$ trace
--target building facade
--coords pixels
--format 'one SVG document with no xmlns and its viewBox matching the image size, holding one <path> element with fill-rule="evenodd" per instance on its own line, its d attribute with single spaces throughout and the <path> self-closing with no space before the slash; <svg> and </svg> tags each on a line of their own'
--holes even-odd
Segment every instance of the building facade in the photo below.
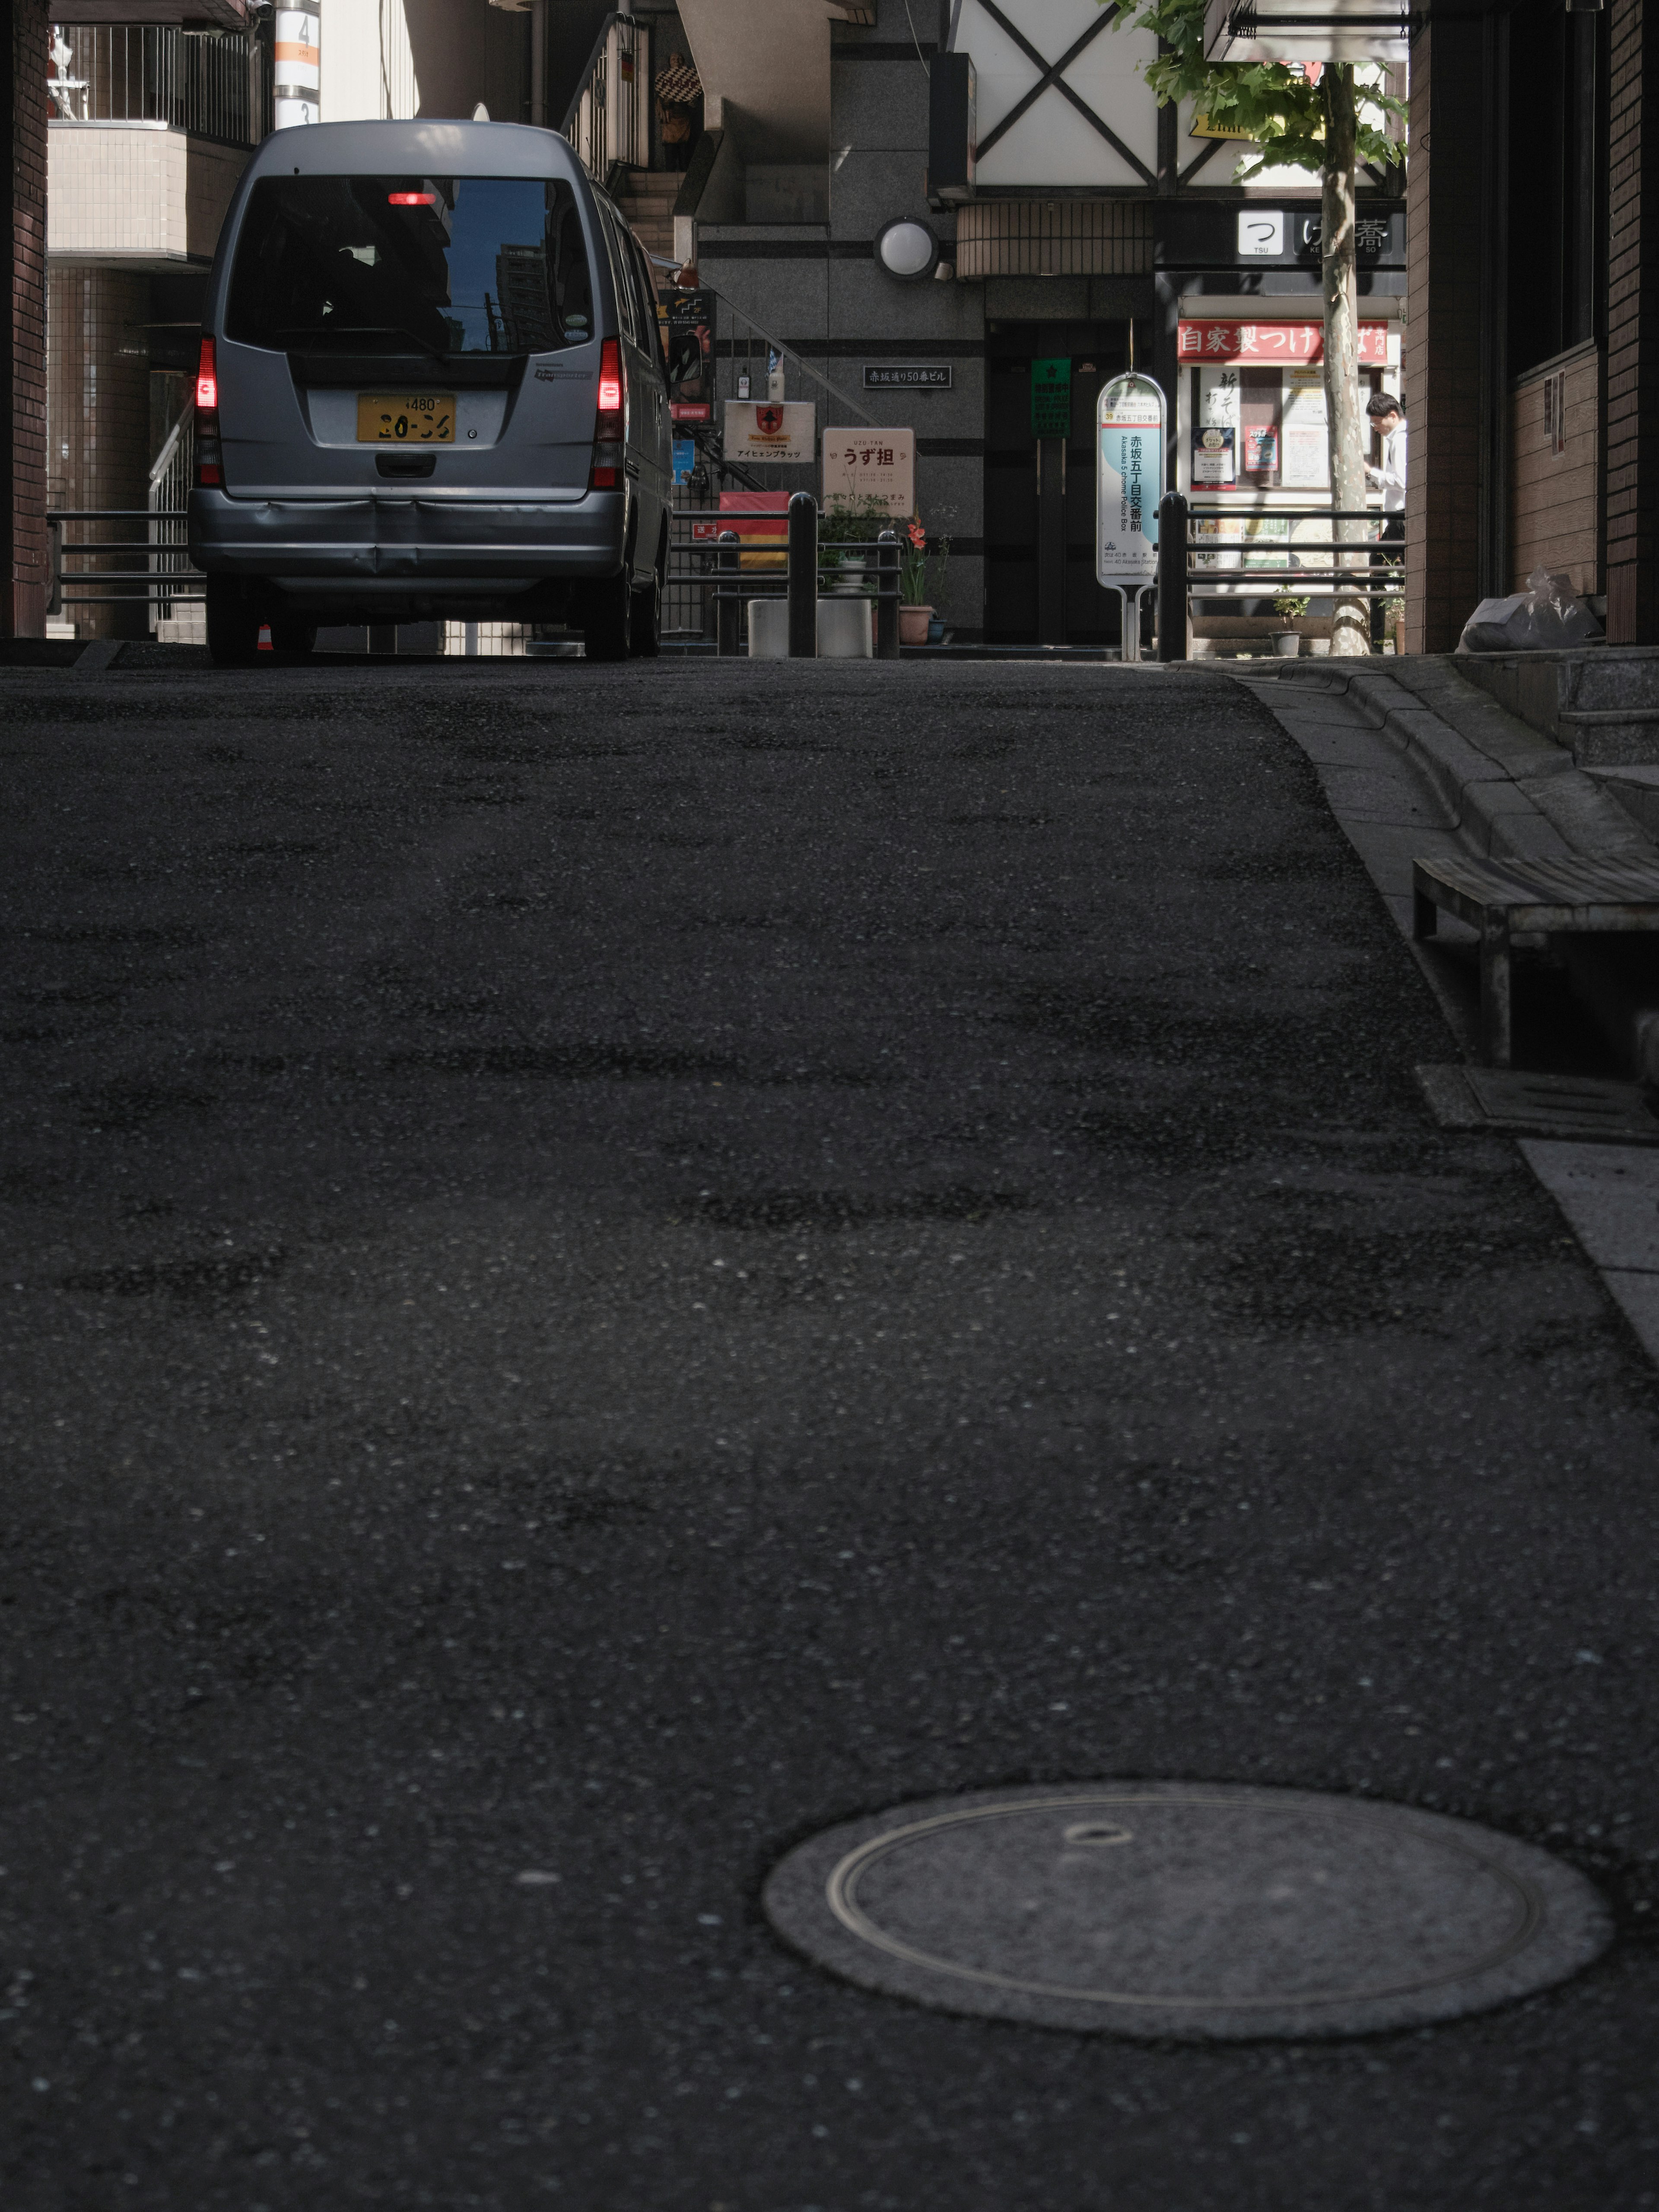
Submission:
<svg viewBox="0 0 1659 2212">
<path fill-rule="evenodd" d="M 1248 187 L 1236 181 L 1242 149 L 1211 135 L 1189 108 L 1158 108 L 1141 74 L 1153 43 L 1089 0 L 679 0 L 678 17 L 702 83 L 705 131 L 676 208 L 677 248 L 715 298 L 716 408 L 765 370 L 768 337 L 787 348 L 785 397 L 813 404 L 819 428 L 904 428 L 915 433 L 916 507 L 927 528 L 951 540 L 944 608 L 959 641 L 1111 645 L 1118 641 L 1117 600 L 1094 582 L 1094 405 L 1102 384 L 1133 361 L 1166 394 L 1166 481 L 1189 486 L 1198 434 L 1217 428 L 1228 471 L 1200 460 L 1197 495 L 1219 508 L 1218 569 L 1247 560 L 1250 538 L 1291 539 L 1304 526 L 1277 514 L 1324 498 L 1316 179 L 1292 172 Z M 1360 282 L 1370 375 L 1398 386 L 1406 257 L 1398 172 L 1365 181 Z M 937 57 L 965 57 L 972 68 L 971 176 L 961 177 L 933 134 L 933 68 Z M 924 225 L 937 242 L 938 267 L 918 278 L 895 276 L 876 250 L 887 225 Z M 1069 428 L 1038 428 L 1033 381 L 1064 364 Z M 1268 600 L 1219 614 L 1220 599 L 1200 617 L 1199 631 L 1265 627 Z M 805 462 L 763 472 L 779 488 L 820 489 L 819 465 Z"/>
</svg>

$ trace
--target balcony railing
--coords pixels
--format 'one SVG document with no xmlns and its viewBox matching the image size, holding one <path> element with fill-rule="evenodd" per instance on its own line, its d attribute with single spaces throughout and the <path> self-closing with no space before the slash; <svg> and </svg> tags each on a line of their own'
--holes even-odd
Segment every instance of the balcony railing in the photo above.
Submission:
<svg viewBox="0 0 1659 2212">
<path fill-rule="evenodd" d="M 653 101 L 649 26 L 619 12 L 605 17 L 580 86 L 560 127 L 592 179 L 603 187 L 615 167 L 649 168 L 651 154 Z"/>
<path fill-rule="evenodd" d="M 46 79 L 56 121 L 87 125 L 146 123 L 162 125 L 232 146 L 256 145 L 270 130 L 270 82 L 266 50 L 258 39 L 240 34 L 205 35 L 161 24 L 70 25 L 54 27 L 52 55 L 55 72 Z"/>
</svg>

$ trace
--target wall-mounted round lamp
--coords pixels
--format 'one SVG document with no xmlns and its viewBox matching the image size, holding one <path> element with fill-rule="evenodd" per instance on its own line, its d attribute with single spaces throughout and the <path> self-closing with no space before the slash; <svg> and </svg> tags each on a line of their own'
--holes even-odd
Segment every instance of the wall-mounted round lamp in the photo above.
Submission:
<svg viewBox="0 0 1659 2212">
<path fill-rule="evenodd" d="M 889 222 L 878 232 L 874 243 L 875 257 L 881 266 L 894 277 L 907 281 L 931 277 L 939 258 L 939 244 L 930 227 L 910 217 Z"/>
</svg>

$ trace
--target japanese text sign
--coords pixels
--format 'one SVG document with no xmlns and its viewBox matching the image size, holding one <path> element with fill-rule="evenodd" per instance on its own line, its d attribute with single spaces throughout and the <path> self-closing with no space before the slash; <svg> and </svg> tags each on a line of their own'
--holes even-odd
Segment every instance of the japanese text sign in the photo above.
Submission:
<svg viewBox="0 0 1659 2212">
<path fill-rule="evenodd" d="M 915 434 L 912 428 L 826 428 L 823 438 L 823 493 L 824 502 L 881 499 L 892 516 L 908 518 L 915 512 Z"/>
<path fill-rule="evenodd" d="M 1034 438 L 1070 437 L 1072 364 L 1070 357 L 1035 358 L 1031 364 L 1030 399 L 1030 428 Z"/>
<path fill-rule="evenodd" d="M 741 462 L 810 463 L 814 458 L 816 410 L 813 402 L 760 402 L 728 400 L 726 404 L 723 444 L 726 455 Z"/>
<path fill-rule="evenodd" d="M 1133 588 L 1152 583 L 1157 574 L 1158 505 L 1163 488 L 1164 406 L 1160 387 L 1145 376 L 1131 374 L 1114 378 L 1102 391 L 1097 410 L 1097 579 L 1103 586 Z"/>
<path fill-rule="evenodd" d="M 1323 359 L 1323 323 L 1284 320 L 1250 323 L 1212 320 L 1182 320 L 1178 326 L 1177 353 L 1181 361 L 1211 365 L 1271 366 L 1276 363 L 1318 363 Z M 1361 367 L 1387 366 L 1389 324 L 1382 321 L 1361 321 L 1358 332 L 1358 358 Z"/>
</svg>

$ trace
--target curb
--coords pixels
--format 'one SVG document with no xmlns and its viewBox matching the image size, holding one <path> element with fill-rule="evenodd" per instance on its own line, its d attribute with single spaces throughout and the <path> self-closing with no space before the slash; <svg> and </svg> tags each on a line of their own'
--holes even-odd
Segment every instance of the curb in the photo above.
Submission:
<svg viewBox="0 0 1659 2212">
<path fill-rule="evenodd" d="M 1461 842 L 1475 855 L 1493 860 L 1582 857 L 1651 860 L 1659 848 L 1619 802 L 1573 763 L 1570 752 L 1506 711 L 1455 671 L 1446 656 L 1395 660 L 1387 669 L 1361 663 L 1346 670 L 1316 663 L 1232 678 L 1256 688 L 1270 683 L 1344 696 L 1368 725 L 1389 735 L 1440 799 Z"/>
</svg>

